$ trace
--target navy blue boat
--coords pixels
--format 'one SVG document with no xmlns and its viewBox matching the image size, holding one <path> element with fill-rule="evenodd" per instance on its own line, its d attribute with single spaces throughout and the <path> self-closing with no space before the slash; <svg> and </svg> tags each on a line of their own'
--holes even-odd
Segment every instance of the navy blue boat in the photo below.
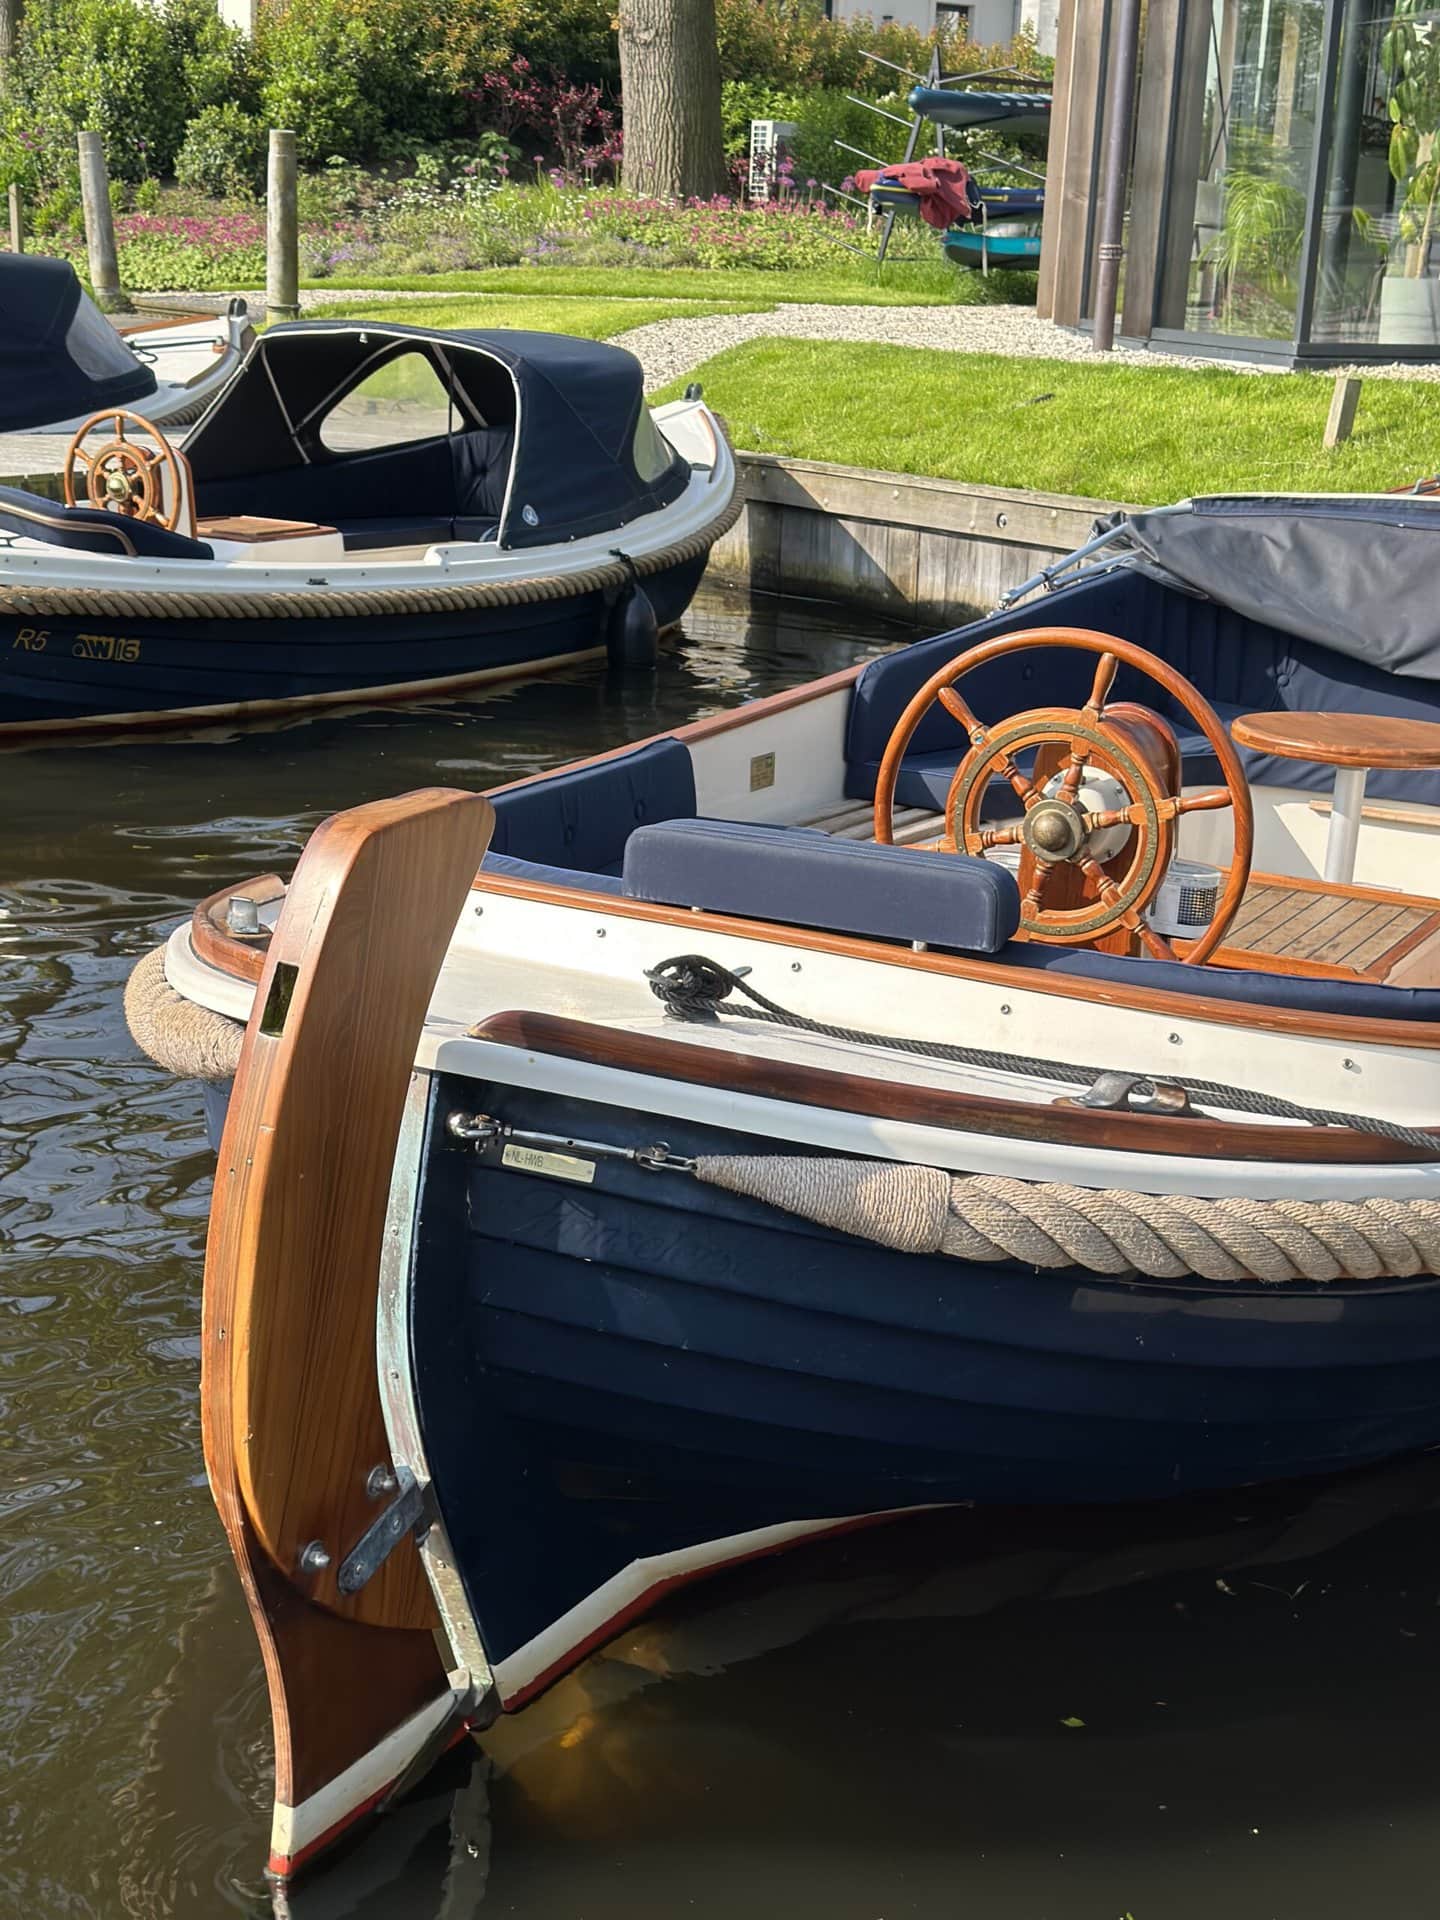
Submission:
<svg viewBox="0 0 1440 1920">
<path fill-rule="evenodd" d="M 676 1583 L 798 1540 L 941 1503 L 1125 1503 L 1318 1475 L 1440 1444 L 1440 875 L 1440 619 L 1432 587 L 1440 507 L 1426 499 L 1212 500 L 1130 517 L 1028 599 L 968 628 L 489 796 L 430 793 L 336 817 L 312 843 L 291 886 L 227 889 L 136 974 L 160 1013 L 180 996 L 188 1038 L 205 1009 L 220 1159 L 207 1274 L 206 1415 L 211 1476 L 269 1656 L 281 1753 L 271 1865 L 287 1874 L 460 1728 L 523 1703 Z M 387 1701 L 338 1753 L 305 1676 L 397 1675 Z M 440 1674 L 407 1580 L 423 1564 L 451 1672 Z"/>
<path fill-rule="evenodd" d="M 152 420 L 128 410 L 131 389 L 117 379 L 72 446 L 61 503 L 15 488 L 0 488 L 0 739 L 232 720 L 344 701 L 431 696 L 516 674 L 608 655 L 617 664 L 652 664 L 656 639 L 686 611 L 715 540 L 737 513 L 734 464 L 722 431 L 698 395 L 652 411 L 644 402 L 640 364 L 623 349 L 566 336 L 510 331 L 449 333 L 396 325 L 306 321 L 269 330 L 179 449 Z"/>
</svg>

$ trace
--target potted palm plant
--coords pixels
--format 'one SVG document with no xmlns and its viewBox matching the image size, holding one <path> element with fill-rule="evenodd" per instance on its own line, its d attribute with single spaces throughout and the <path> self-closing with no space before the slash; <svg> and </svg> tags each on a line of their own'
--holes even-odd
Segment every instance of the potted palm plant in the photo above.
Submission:
<svg viewBox="0 0 1440 1920">
<path fill-rule="evenodd" d="M 1381 66 L 1391 86 L 1388 107 L 1391 129 L 1388 155 L 1390 171 L 1403 195 L 1397 204 L 1396 245 L 1391 257 L 1398 270 L 1387 274 L 1381 293 L 1381 339 L 1388 344 L 1440 345 L 1440 283 L 1430 269 L 1430 255 L 1440 194 L 1440 45 L 1428 0 L 1396 0 L 1391 24 L 1381 43 Z"/>
</svg>

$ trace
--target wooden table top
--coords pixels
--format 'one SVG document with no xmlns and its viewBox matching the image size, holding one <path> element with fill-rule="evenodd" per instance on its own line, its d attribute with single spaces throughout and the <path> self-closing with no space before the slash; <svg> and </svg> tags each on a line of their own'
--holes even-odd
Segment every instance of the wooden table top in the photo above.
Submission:
<svg viewBox="0 0 1440 1920">
<path fill-rule="evenodd" d="M 216 515 L 200 517 L 197 521 L 197 534 L 202 538 L 212 537 L 231 541 L 254 543 L 285 540 L 301 536 L 326 535 L 336 533 L 337 529 L 326 524 L 294 521 L 250 515 Z"/>
<path fill-rule="evenodd" d="M 1440 724 L 1401 717 L 1318 711 L 1248 713 L 1230 723 L 1231 736 L 1238 745 L 1279 757 L 1306 760 L 1346 768 L 1414 770 L 1440 768 Z"/>
</svg>

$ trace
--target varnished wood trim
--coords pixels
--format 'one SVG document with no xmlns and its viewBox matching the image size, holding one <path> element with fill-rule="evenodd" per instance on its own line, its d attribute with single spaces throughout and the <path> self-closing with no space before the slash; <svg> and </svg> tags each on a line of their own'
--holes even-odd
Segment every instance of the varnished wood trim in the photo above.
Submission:
<svg viewBox="0 0 1440 1920">
<path fill-rule="evenodd" d="M 264 942 L 239 938 L 229 931 L 225 921 L 226 910 L 231 897 L 242 896 L 263 904 L 283 896 L 287 885 L 277 875 L 267 874 L 246 882 L 219 890 L 201 901 L 193 910 L 190 935 L 192 949 L 203 962 L 232 977 L 258 981 L 264 968 L 266 950 Z"/>
<path fill-rule="evenodd" d="M 190 327 L 213 327 L 226 316 L 210 313 L 188 312 L 160 317 L 159 313 L 141 314 L 132 319 L 112 323 L 122 338 L 129 338 L 138 334 L 173 330 Z M 223 336 L 217 335 L 217 339 L 224 345 Z"/>
<path fill-rule="evenodd" d="M 715 933 L 809 951 L 817 951 L 922 972 L 1083 1002 L 1249 1029 L 1260 1019 L 1267 1031 L 1345 1042 L 1431 1050 L 1440 1049 L 1440 1022 L 1338 1015 L 1275 1008 L 1064 975 L 1010 966 L 1002 962 L 913 950 L 861 939 L 689 909 L 670 908 L 606 893 L 589 893 L 515 877 L 481 872 L 474 882 L 475 889 L 567 908 L 603 918 L 639 919 L 684 929 L 691 934 Z"/>
<path fill-rule="evenodd" d="M 893 1079 L 849 1074 L 533 1012 L 512 1010 L 491 1015 L 471 1030 L 472 1036 L 510 1047 L 684 1083 L 726 1088 L 753 1096 L 958 1131 L 1092 1148 L 1208 1159 L 1339 1164 L 1421 1162 L 1440 1155 L 1440 1132 L 1434 1157 L 1375 1136 L 1342 1129 L 1255 1125 L 1197 1117 L 1180 1118 L 1125 1112 L 1096 1112 L 1074 1106 L 1006 1100 L 917 1085 L 903 1080 L 904 1057 L 896 1054 Z"/>
<path fill-rule="evenodd" d="M 1361 805 L 1360 816 L 1362 822 L 1374 822 L 1440 831 L 1440 810 L 1385 802 L 1371 802 L 1367 800 Z M 1329 798 L 1317 798 L 1309 802 L 1309 812 L 1328 818 L 1333 812 L 1333 801 Z"/>
</svg>

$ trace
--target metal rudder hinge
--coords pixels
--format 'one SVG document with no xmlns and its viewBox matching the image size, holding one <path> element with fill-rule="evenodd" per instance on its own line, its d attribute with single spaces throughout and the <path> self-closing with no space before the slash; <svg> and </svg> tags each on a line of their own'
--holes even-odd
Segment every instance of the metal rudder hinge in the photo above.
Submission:
<svg viewBox="0 0 1440 1920">
<path fill-rule="evenodd" d="M 359 1592 L 377 1572 L 397 1545 L 411 1533 L 422 1539 L 434 1517 L 428 1484 L 422 1485 L 408 1469 L 400 1467 L 394 1477 L 395 1495 L 343 1559 L 337 1575 L 337 1585 L 341 1593 L 349 1595 Z"/>
</svg>

